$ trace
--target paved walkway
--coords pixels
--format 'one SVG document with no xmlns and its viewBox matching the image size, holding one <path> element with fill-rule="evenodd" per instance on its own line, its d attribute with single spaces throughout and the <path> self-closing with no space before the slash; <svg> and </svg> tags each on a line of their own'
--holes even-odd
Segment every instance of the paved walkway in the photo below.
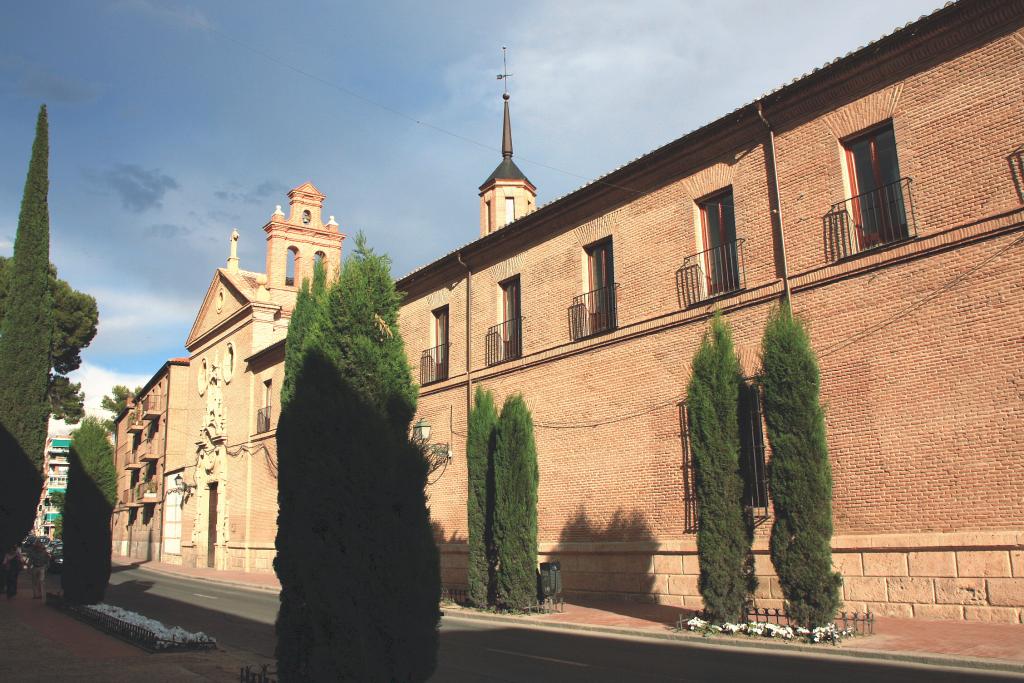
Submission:
<svg viewBox="0 0 1024 683">
<path fill-rule="evenodd" d="M 18 594 L 10 600 L 0 596 L 0 681 L 36 681 L 91 680 L 116 682 L 139 681 L 154 683 L 177 681 L 217 681 L 236 680 L 241 662 L 229 653 L 222 651 L 150 654 L 46 606 L 42 600 L 32 599 L 28 572 L 23 572 L 20 577 Z M 60 583 L 51 578 L 51 592 Z"/>
<path fill-rule="evenodd" d="M 957 621 L 932 621 L 877 617 L 874 635 L 847 640 L 837 649 L 862 653 L 867 656 L 927 661 L 933 658 L 944 662 L 1018 669 L 1024 674 L 1024 624 L 1001 624 Z M 473 610 L 445 606 L 446 613 L 475 618 L 509 619 L 521 622 L 580 629 L 632 631 L 640 635 L 665 635 L 671 632 L 683 610 L 672 607 L 624 601 L 575 601 L 566 604 L 564 613 L 510 617 Z M 130 562 L 143 569 L 233 585 L 277 591 L 280 585 L 274 574 L 215 570 L 207 568 L 188 568 L 156 562 Z M 723 643 L 739 645 L 752 642 L 749 638 L 730 638 L 722 636 L 715 639 Z M 832 649 L 815 645 L 815 650 L 825 653 Z M 129 563 L 126 559 L 115 558 L 115 563 Z M 754 642 L 768 644 L 760 639 Z"/>
</svg>

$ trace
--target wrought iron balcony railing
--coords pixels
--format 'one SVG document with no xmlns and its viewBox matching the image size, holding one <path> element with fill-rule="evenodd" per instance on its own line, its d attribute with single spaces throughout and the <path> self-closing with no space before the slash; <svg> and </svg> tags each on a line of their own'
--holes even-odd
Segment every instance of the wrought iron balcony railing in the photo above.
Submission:
<svg viewBox="0 0 1024 683">
<path fill-rule="evenodd" d="M 145 419 L 157 418 L 163 412 L 164 400 L 163 394 L 149 394 L 143 401 L 143 407 L 142 414 Z"/>
<path fill-rule="evenodd" d="M 502 322 L 489 328 L 485 338 L 486 364 L 490 366 L 518 358 L 522 355 L 522 316 Z"/>
<path fill-rule="evenodd" d="M 159 480 L 155 478 L 139 483 L 134 490 L 134 500 L 137 502 L 146 502 L 150 503 L 159 501 L 160 495 L 160 489 Z"/>
<path fill-rule="evenodd" d="M 617 325 L 617 302 L 616 291 L 618 287 L 617 282 L 575 297 L 568 310 L 571 339 L 577 340 L 615 329 Z"/>
<path fill-rule="evenodd" d="M 823 219 L 824 244 L 826 260 L 832 262 L 872 249 L 908 239 L 916 235 L 916 231 L 911 194 L 911 178 L 903 178 L 892 183 L 834 204 Z"/>
<path fill-rule="evenodd" d="M 448 379 L 449 352 L 450 344 L 444 344 L 427 349 L 422 352 L 420 364 L 420 384 L 423 385 Z"/>
<path fill-rule="evenodd" d="M 256 433 L 258 434 L 270 431 L 271 427 L 272 408 L 269 405 L 262 408 L 258 409 L 256 416 Z"/>
<path fill-rule="evenodd" d="M 703 301 L 728 294 L 745 288 L 745 271 L 743 251 L 744 239 L 738 239 L 686 257 L 681 268 L 677 272 L 677 282 L 684 307 L 688 307 Z"/>
</svg>

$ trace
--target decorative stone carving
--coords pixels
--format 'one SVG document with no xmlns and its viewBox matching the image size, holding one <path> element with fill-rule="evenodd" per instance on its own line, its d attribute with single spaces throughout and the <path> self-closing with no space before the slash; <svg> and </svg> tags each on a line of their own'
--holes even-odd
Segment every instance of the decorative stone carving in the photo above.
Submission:
<svg viewBox="0 0 1024 683">
<path fill-rule="evenodd" d="M 216 482 L 219 490 L 226 492 L 227 484 L 226 413 L 223 398 L 223 387 L 225 383 L 223 364 L 219 358 L 211 354 L 210 359 L 204 359 L 204 370 L 205 386 L 200 393 L 206 397 L 204 414 L 196 443 L 196 515 L 192 533 L 192 542 L 197 548 L 209 545 L 209 485 Z M 217 545 L 226 544 L 229 537 L 228 496 L 219 496 L 217 508 Z"/>
</svg>

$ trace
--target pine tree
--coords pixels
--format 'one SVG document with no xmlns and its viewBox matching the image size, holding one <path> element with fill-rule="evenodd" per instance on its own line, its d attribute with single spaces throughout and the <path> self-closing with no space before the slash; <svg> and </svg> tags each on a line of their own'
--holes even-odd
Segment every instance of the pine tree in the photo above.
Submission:
<svg viewBox="0 0 1024 683">
<path fill-rule="evenodd" d="M 475 395 L 475 405 L 469 416 L 466 453 L 468 473 L 468 590 L 470 602 L 478 606 L 493 604 L 494 596 L 494 574 L 495 564 L 493 540 L 494 496 L 494 463 L 493 458 L 498 417 L 492 394 L 478 386 Z"/>
<path fill-rule="evenodd" d="M 497 562 L 496 578 L 496 602 L 499 607 L 509 610 L 522 610 L 537 600 L 537 511 L 539 474 L 532 419 L 528 408 L 522 396 L 516 393 L 506 400 L 501 411 L 496 435 L 494 457 L 495 487 L 494 520 L 493 530 Z"/>
<path fill-rule="evenodd" d="M 95 418 L 86 417 L 72 436 L 68 482 L 64 508 L 64 570 L 62 574 L 62 586 L 65 600 L 73 604 L 94 604 L 102 601 L 108 584 L 111 571 L 110 553 L 111 539 L 110 519 L 116 497 L 116 474 L 113 462 L 113 453 L 104 424 Z"/>
<path fill-rule="evenodd" d="M 819 401 L 820 379 L 817 360 L 803 323 L 792 315 L 787 303 L 769 318 L 762 342 L 763 381 L 766 419 L 772 454 L 769 470 L 770 492 L 774 503 L 775 521 L 771 531 L 770 552 L 787 604 L 788 614 L 798 623 L 813 626 L 831 624 L 840 603 L 841 577 L 832 570 L 831 554 L 832 518 L 832 479 L 825 432 L 824 413 Z"/>
<path fill-rule="evenodd" d="M 425 493 L 427 466 L 423 453 L 408 437 L 417 397 L 397 323 L 399 301 L 387 258 L 373 253 L 358 234 L 354 254 L 347 259 L 337 282 L 317 296 L 317 285 L 300 298 L 289 330 L 283 409 L 277 431 L 279 466 L 279 523 L 275 566 L 283 588 L 278 620 L 278 669 L 281 680 L 421 681 L 430 677 L 437 665 L 440 577 L 438 553 L 430 526 Z M 313 489 L 330 493 L 310 504 Z"/>
<path fill-rule="evenodd" d="M 38 472 L 41 467 L 50 407 L 48 396 L 51 363 L 50 350 L 53 321 L 52 296 L 49 285 L 48 145 L 48 127 L 46 109 L 44 105 L 40 110 L 20 212 L 14 247 L 14 264 L 3 322 L 0 326 L 0 435 L 0 464 L 4 480 L 0 493 L 0 540 L 5 548 L 20 541 L 31 526 L 41 485 Z"/>
<path fill-rule="evenodd" d="M 700 570 L 699 587 L 709 619 L 716 622 L 741 620 L 749 595 L 755 586 L 750 559 L 753 529 L 743 509 L 742 497 L 744 484 L 740 473 L 740 436 L 738 416 L 739 388 L 742 377 L 739 363 L 734 351 L 730 329 L 721 315 L 716 314 L 694 358 L 687 396 L 691 446 L 694 457 L 695 479 L 698 504 L 698 522 L 697 541 Z"/>
</svg>

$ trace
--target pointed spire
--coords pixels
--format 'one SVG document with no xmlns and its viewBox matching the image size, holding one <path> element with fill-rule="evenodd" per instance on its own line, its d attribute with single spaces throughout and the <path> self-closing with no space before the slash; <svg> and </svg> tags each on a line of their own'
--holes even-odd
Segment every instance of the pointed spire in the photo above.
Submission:
<svg viewBox="0 0 1024 683">
<path fill-rule="evenodd" d="M 502 144 L 502 152 L 503 158 L 510 159 L 513 155 L 509 106 L 510 95 L 506 91 L 503 95 L 504 103 L 504 114 Z"/>
</svg>

